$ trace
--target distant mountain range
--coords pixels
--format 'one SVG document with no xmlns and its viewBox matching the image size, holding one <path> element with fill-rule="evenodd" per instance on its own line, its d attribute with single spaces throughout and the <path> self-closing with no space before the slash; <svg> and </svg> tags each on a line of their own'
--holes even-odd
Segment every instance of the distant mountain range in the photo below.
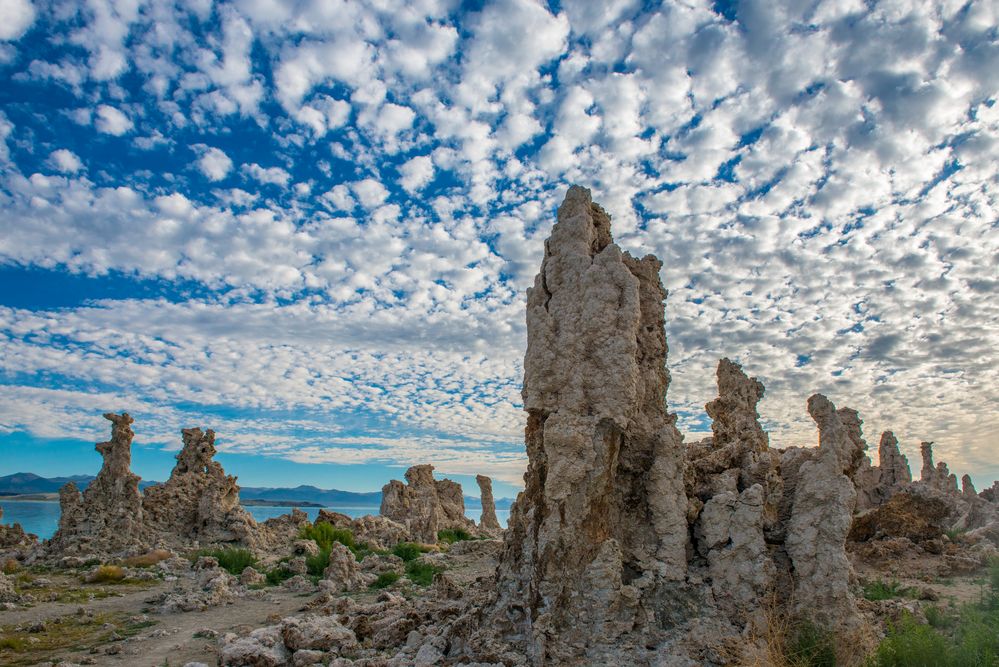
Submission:
<svg viewBox="0 0 999 667">
<path fill-rule="evenodd" d="M 240 497 L 244 500 L 259 500 L 290 505 L 297 503 L 309 503 L 314 505 L 329 506 L 379 507 L 381 502 L 381 492 L 352 492 L 333 489 L 321 489 L 307 484 L 292 488 L 240 487 Z M 82 490 L 93 480 L 95 476 L 85 475 L 47 478 L 31 473 L 16 473 L 12 475 L 0 476 L 0 495 L 19 495 L 49 493 L 56 493 L 65 484 L 72 481 Z M 476 509 L 481 507 L 480 497 L 464 496 L 466 508 Z M 513 500 L 506 498 L 496 499 L 496 509 L 509 509 Z M 142 489 L 160 483 L 153 481 L 143 481 L 139 483 Z"/>
</svg>

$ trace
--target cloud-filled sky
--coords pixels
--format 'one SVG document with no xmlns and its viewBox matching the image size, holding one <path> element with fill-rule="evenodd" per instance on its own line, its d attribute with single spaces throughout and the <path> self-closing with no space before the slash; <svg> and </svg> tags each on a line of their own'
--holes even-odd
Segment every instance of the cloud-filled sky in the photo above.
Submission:
<svg viewBox="0 0 999 667">
<path fill-rule="evenodd" d="M 136 459 L 154 476 L 165 476 L 183 425 L 212 426 L 243 483 L 373 489 L 410 464 L 428 461 L 461 480 L 480 471 L 498 478 L 498 495 L 512 495 L 525 465 L 519 392 L 525 343 L 524 294 L 537 269 L 558 202 L 571 182 L 585 185 L 613 216 L 615 238 L 626 250 L 663 258 L 672 380 L 668 401 L 688 434 L 708 430 L 703 404 L 714 396 L 714 366 L 722 355 L 739 361 L 768 388 L 760 411 L 775 447 L 815 443 L 804 400 L 816 390 L 861 412 L 870 444 L 892 428 L 918 470 L 918 442 L 933 439 L 937 456 L 982 484 L 999 477 L 999 30 L 999 7 L 994 2 L 825 0 L 705 2 L 455 1 L 213 0 L 0 1 L 0 472 L 83 473 L 100 465 L 90 447 L 108 433 L 100 412 L 127 409 L 136 417 Z"/>
</svg>

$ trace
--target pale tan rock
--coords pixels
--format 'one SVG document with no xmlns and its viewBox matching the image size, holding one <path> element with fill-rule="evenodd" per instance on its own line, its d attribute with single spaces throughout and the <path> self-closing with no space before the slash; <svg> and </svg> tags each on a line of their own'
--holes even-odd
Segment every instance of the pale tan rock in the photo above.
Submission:
<svg viewBox="0 0 999 667">
<path fill-rule="evenodd" d="M 21 597 L 16 593 L 13 579 L 2 572 L 0 572 L 0 603 L 4 603 L 17 602 Z"/>
<path fill-rule="evenodd" d="M 381 515 L 405 526 L 414 541 L 436 543 L 438 531 L 446 529 L 462 529 L 472 533 L 476 531 L 474 522 L 465 516 L 461 485 L 451 480 L 434 480 L 432 465 L 419 465 L 409 468 L 405 474 L 406 484 L 392 479 L 382 490 Z"/>
<path fill-rule="evenodd" d="M 248 586 L 260 585 L 266 582 L 266 576 L 251 566 L 248 566 L 241 572 L 239 581 L 243 586 Z"/>
<path fill-rule="evenodd" d="M 816 457 L 802 463 L 799 470 L 785 545 L 794 567 L 794 601 L 797 612 L 837 632 L 841 638 L 856 638 L 863 625 L 849 587 L 852 570 L 844 547 L 851 525 L 856 492 L 847 474 L 853 466 L 856 445 L 851 438 L 852 424 L 844 424 L 834 405 L 824 396 L 817 394 L 808 399 L 808 409 L 819 430 L 819 448 Z"/>
<path fill-rule="evenodd" d="M 25 532 L 19 523 L 14 523 L 10 525 L 0 524 L 0 554 L 5 553 L 9 553 L 15 550 L 28 550 L 34 547 L 38 544 L 38 539 L 37 535 Z M 3 514 L 3 510 L 0 506 L 0 520 L 2 520 Z"/>
<path fill-rule="evenodd" d="M 99 443 L 94 447 L 103 457 L 103 466 L 96 477 L 81 495 L 71 482 L 60 491 L 61 516 L 59 529 L 48 544 L 49 551 L 59 554 L 73 551 L 77 553 L 111 553 L 147 547 L 149 532 L 144 522 L 142 498 L 138 485 L 141 479 L 130 471 L 130 449 L 134 434 L 130 426 L 134 420 L 128 413 L 105 413 L 104 418 L 112 422 L 112 435 L 109 441 Z"/>
<path fill-rule="evenodd" d="M 962 494 L 969 499 L 978 497 L 978 495 L 970 475 L 966 474 L 961 477 Z"/>
<path fill-rule="evenodd" d="M 220 464 L 212 459 L 217 452 L 214 445 L 215 433 L 210 429 L 205 432 L 198 428 L 182 429 L 183 446 L 169 480 L 163 484 L 151 486 L 145 490 L 143 504 L 146 520 L 151 530 L 167 539 L 187 543 L 196 540 L 201 544 L 232 543 L 253 548 L 258 545 L 256 522 L 240 504 L 239 489 L 235 477 L 227 475 Z"/>
<path fill-rule="evenodd" d="M 280 625 L 262 627 L 253 631 L 248 636 L 240 637 L 233 633 L 228 633 L 221 638 L 219 648 L 219 664 L 223 667 L 284 667 L 290 663 L 292 654 L 285 646 L 282 640 Z"/>
<path fill-rule="evenodd" d="M 369 547 L 379 549 L 390 549 L 400 543 L 414 540 L 405 526 L 384 516 L 376 515 L 366 515 L 356 518 L 321 508 L 316 519 L 316 523 L 325 522 L 337 527 L 351 530 L 356 542 L 367 543 Z"/>
<path fill-rule="evenodd" d="M 497 518 L 495 508 L 495 503 L 492 490 L 492 480 L 487 476 L 481 475 L 477 475 L 476 480 L 479 487 L 482 507 L 480 522 L 480 529 L 489 535 L 498 535 L 502 530 Z"/>
<path fill-rule="evenodd" d="M 911 483 L 912 479 L 908 461 L 904 454 L 900 452 L 897 439 L 891 431 L 886 431 L 882 434 L 879 446 L 879 468 L 881 472 L 880 483 L 882 502 L 886 501 L 893 494 Z"/>
<path fill-rule="evenodd" d="M 334 543 L 331 550 L 329 564 L 324 571 L 323 578 L 333 583 L 336 589 L 340 591 L 350 591 L 366 585 L 367 581 L 353 553 L 345 546 L 339 543 Z"/>
<path fill-rule="evenodd" d="M 535 285 L 528 292 L 528 340 L 523 397 L 528 416 L 526 443 L 529 462 L 525 488 L 512 509 L 498 574 L 497 601 L 485 614 L 501 636 L 522 638 L 529 660 L 537 665 L 577 661 L 597 645 L 616 641 L 622 634 L 639 631 L 655 617 L 652 599 L 685 575 L 687 532 L 681 439 L 664 404 L 668 382 L 663 302 L 666 295 L 658 276 L 660 262 L 650 255 L 640 261 L 621 251 L 611 240 L 609 215 L 591 201 L 589 191 L 572 186 L 560 208 Z"/>
<path fill-rule="evenodd" d="M 307 649 L 337 653 L 354 650 L 359 644 L 353 632 L 339 623 L 335 616 L 307 615 L 299 617 L 289 617 L 281 620 L 280 631 L 285 647 L 292 651 Z"/>
</svg>

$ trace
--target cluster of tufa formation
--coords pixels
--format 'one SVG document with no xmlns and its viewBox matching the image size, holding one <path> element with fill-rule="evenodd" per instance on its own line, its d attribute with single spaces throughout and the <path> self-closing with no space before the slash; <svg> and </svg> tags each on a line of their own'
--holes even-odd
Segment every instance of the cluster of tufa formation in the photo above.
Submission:
<svg viewBox="0 0 999 667">
<path fill-rule="evenodd" d="M 177 535 L 184 541 L 198 541 L 204 543 L 236 543 L 253 546 L 256 539 L 256 522 L 240 505 L 239 490 L 235 477 L 227 475 L 220 464 L 212 459 L 216 455 L 214 430 L 203 432 L 198 428 L 182 429 L 183 448 L 177 457 L 177 461 L 168 482 L 145 489 L 143 504 L 147 522 L 157 534 Z"/>
<path fill-rule="evenodd" d="M 134 434 L 131 428 L 134 419 L 126 412 L 121 414 L 105 413 L 104 418 L 112 422 L 111 440 L 96 444 L 95 449 L 103 458 L 103 465 L 97 476 L 81 495 L 74 483 L 70 482 L 60 490 L 61 515 L 58 530 L 49 543 L 49 548 L 55 552 L 103 553 L 122 551 L 134 546 L 148 544 L 150 533 L 144 521 L 142 495 L 139 489 L 140 478 L 131 472 L 131 445 Z"/>
<path fill-rule="evenodd" d="M 435 480 L 433 476 L 434 467 L 430 464 L 413 466 L 405 472 L 406 484 L 394 479 L 383 487 L 380 514 L 406 527 L 412 538 L 418 542 L 435 543 L 441 530 L 452 529 L 461 529 L 471 532 L 476 530 L 475 523 L 465 516 L 464 498 L 460 484 L 451 480 Z"/>
<path fill-rule="evenodd" d="M 239 490 L 234 477 L 226 475 L 220 464 L 212 460 L 215 454 L 214 433 L 210 430 L 205 433 L 196 428 L 183 430 L 184 445 L 170 478 L 166 483 L 146 488 L 144 495 L 139 489 L 140 478 L 130 470 L 133 419 L 127 412 L 120 415 L 108 413 L 103 416 L 113 423 L 111 441 L 96 444 L 96 449 L 105 459 L 97 476 L 81 494 L 72 482 L 60 489 L 61 515 L 59 529 L 46 546 L 51 554 L 90 554 L 137 553 L 155 546 L 180 546 L 195 543 L 228 543 L 254 547 L 258 532 L 257 524 L 239 504 Z"/>
<path fill-rule="evenodd" d="M 492 479 L 483 475 L 477 475 L 476 480 L 480 490 L 481 503 L 482 507 L 479 530 L 487 535 L 493 536 L 501 534 L 502 530 L 497 518 L 495 508 L 495 503 L 492 490 Z"/>
<path fill-rule="evenodd" d="M 514 505 L 497 574 L 495 600 L 482 611 L 479 631 L 452 646 L 483 659 L 501 654 L 500 645 L 514 646 L 533 665 L 580 664 L 712 664 L 711 655 L 749 656 L 756 647 L 744 634 L 762 622 L 759 612 L 770 603 L 835 629 L 842 644 L 866 641 L 849 585 L 851 570 L 845 548 L 856 496 L 852 476 L 862 464 L 864 448 L 855 411 L 837 409 L 823 395 L 812 396 L 807 406 L 819 429 L 819 447 L 772 451 L 755 409 L 764 386 L 726 358 L 718 367 L 719 397 L 707 405 L 714 436 L 685 448 L 666 406 L 667 387 L 664 289 L 659 279 L 660 262 L 651 256 L 636 260 L 612 242 L 609 217 L 583 188 L 570 188 L 546 247 L 541 271 L 528 295 L 528 338 L 523 395 L 528 418 L 525 438 L 529 460 L 524 490 Z"/>
</svg>

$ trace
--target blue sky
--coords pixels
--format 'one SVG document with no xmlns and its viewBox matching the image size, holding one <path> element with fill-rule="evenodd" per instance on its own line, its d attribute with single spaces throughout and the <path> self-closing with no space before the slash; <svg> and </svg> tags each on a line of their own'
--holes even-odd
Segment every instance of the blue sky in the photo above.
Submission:
<svg viewBox="0 0 999 667">
<path fill-rule="evenodd" d="M 999 299 L 999 177 L 999 41 L 996 10 L 990 3 L 829 0 L 818 2 L 413 2 L 89 0 L 85 2 L 0 1 L 0 473 L 76 474 L 98 468 L 91 444 L 106 437 L 104 410 L 129 410 L 136 418 L 135 470 L 145 478 L 165 478 L 186 425 L 215 428 L 224 465 L 248 486 L 299 484 L 372 491 L 411 464 L 432 461 L 441 473 L 468 482 L 476 472 L 494 476 L 499 497 L 515 494 L 525 463 L 519 393 L 524 345 L 524 291 L 534 278 L 558 201 L 569 183 L 585 184 L 614 216 L 614 236 L 626 250 L 663 258 L 672 380 L 668 402 L 692 438 L 709 428 L 702 406 L 714 396 L 713 368 L 722 355 L 738 360 L 768 388 L 760 410 L 775 447 L 816 442 L 804 402 L 815 390 L 861 411 L 869 443 L 892 428 L 912 460 L 921 440 L 935 440 L 938 456 L 983 484 L 999 476 Z"/>
</svg>

